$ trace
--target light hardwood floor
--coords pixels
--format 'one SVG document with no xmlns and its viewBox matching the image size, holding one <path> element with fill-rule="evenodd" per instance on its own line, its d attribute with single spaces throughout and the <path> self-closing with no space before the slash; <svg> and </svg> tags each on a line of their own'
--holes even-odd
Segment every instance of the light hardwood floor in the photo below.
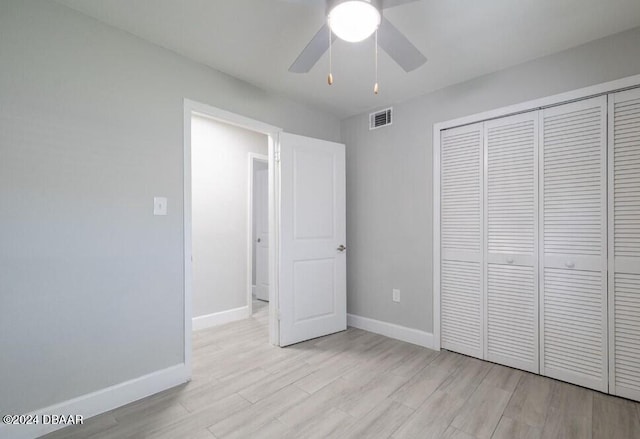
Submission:
<svg viewBox="0 0 640 439">
<path fill-rule="evenodd" d="M 268 345 L 267 307 L 260 307 L 251 319 L 193 333 L 193 380 L 189 383 L 90 419 L 83 425 L 52 433 L 45 438 L 116 438 L 201 439 L 224 438 L 416 438 L 477 439 L 558 438 L 627 439 L 640 438 L 640 404 L 557 381 L 445 351 L 439 353 L 353 328 L 343 332 L 282 349 Z"/>
</svg>

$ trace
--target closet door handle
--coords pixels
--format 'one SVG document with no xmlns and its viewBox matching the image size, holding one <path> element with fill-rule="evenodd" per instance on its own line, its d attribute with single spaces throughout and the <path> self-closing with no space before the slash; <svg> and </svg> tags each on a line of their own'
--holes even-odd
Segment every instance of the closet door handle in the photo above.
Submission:
<svg viewBox="0 0 640 439">
<path fill-rule="evenodd" d="M 507 258 L 506 262 L 509 264 L 513 264 L 514 262 L 514 258 L 510 257 L 511 258 Z"/>
<path fill-rule="evenodd" d="M 575 267 L 575 263 L 572 261 L 568 261 L 564 263 L 567 268 L 573 268 Z"/>
</svg>

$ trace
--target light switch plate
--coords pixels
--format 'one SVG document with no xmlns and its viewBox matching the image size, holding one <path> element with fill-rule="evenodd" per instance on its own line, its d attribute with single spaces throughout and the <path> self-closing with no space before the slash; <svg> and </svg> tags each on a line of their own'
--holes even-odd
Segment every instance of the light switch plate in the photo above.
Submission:
<svg viewBox="0 0 640 439">
<path fill-rule="evenodd" d="M 154 212 L 153 210 L 154 215 L 158 216 L 162 216 L 167 215 L 167 198 L 165 197 L 154 197 Z"/>
<path fill-rule="evenodd" d="M 398 289 L 393 289 L 392 292 L 392 300 L 395 302 L 400 302 L 400 290 Z"/>
</svg>

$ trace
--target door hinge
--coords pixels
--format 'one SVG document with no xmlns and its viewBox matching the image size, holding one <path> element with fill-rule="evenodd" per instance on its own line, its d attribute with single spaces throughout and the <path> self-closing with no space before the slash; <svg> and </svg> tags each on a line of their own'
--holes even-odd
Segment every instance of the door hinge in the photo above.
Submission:
<svg viewBox="0 0 640 439">
<path fill-rule="evenodd" d="M 281 157 L 280 151 L 280 147 L 276 148 L 276 149 L 274 153 L 274 158 L 276 162 L 280 162 L 280 155 Z"/>
</svg>

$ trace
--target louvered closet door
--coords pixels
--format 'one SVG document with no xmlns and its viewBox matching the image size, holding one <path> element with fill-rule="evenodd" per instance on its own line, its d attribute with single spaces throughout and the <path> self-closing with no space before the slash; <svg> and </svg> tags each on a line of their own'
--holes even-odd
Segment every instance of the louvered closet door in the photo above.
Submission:
<svg viewBox="0 0 640 439">
<path fill-rule="evenodd" d="M 609 257 L 610 275 L 609 279 L 610 353 L 610 392 L 620 396 L 640 400 L 640 89 L 615 94 L 609 96 L 609 234 Z"/>
<path fill-rule="evenodd" d="M 482 153 L 483 133 L 482 124 L 448 130 L 441 132 L 441 318 L 441 342 L 442 348 L 482 358 L 483 353 L 482 288 L 483 284 L 482 267 L 482 185 Z"/>
<path fill-rule="evenodd" d="M 542 252 L 540 285 L 541 295 L 541 374 L 603 391 L 608 389 L 607 374 L 607 243 L 606 225 L 607 211 L 606 176 L 606 138 L 607 102 L 605 96 L 546 109 L 541 112 L 541 172 L 540 176 Z"/>
<path fill-rule="evenodd" d="M 491 121 L 485 123 L 486 201 L 485 215 L 487 251 L 485 259 L 486 268 L 485 337 L 485 356 L 487 360 L 534 372 L 539 372 L 538 341 L 537 211 L 538 112 L 533 112 Z"/>
</svg>

